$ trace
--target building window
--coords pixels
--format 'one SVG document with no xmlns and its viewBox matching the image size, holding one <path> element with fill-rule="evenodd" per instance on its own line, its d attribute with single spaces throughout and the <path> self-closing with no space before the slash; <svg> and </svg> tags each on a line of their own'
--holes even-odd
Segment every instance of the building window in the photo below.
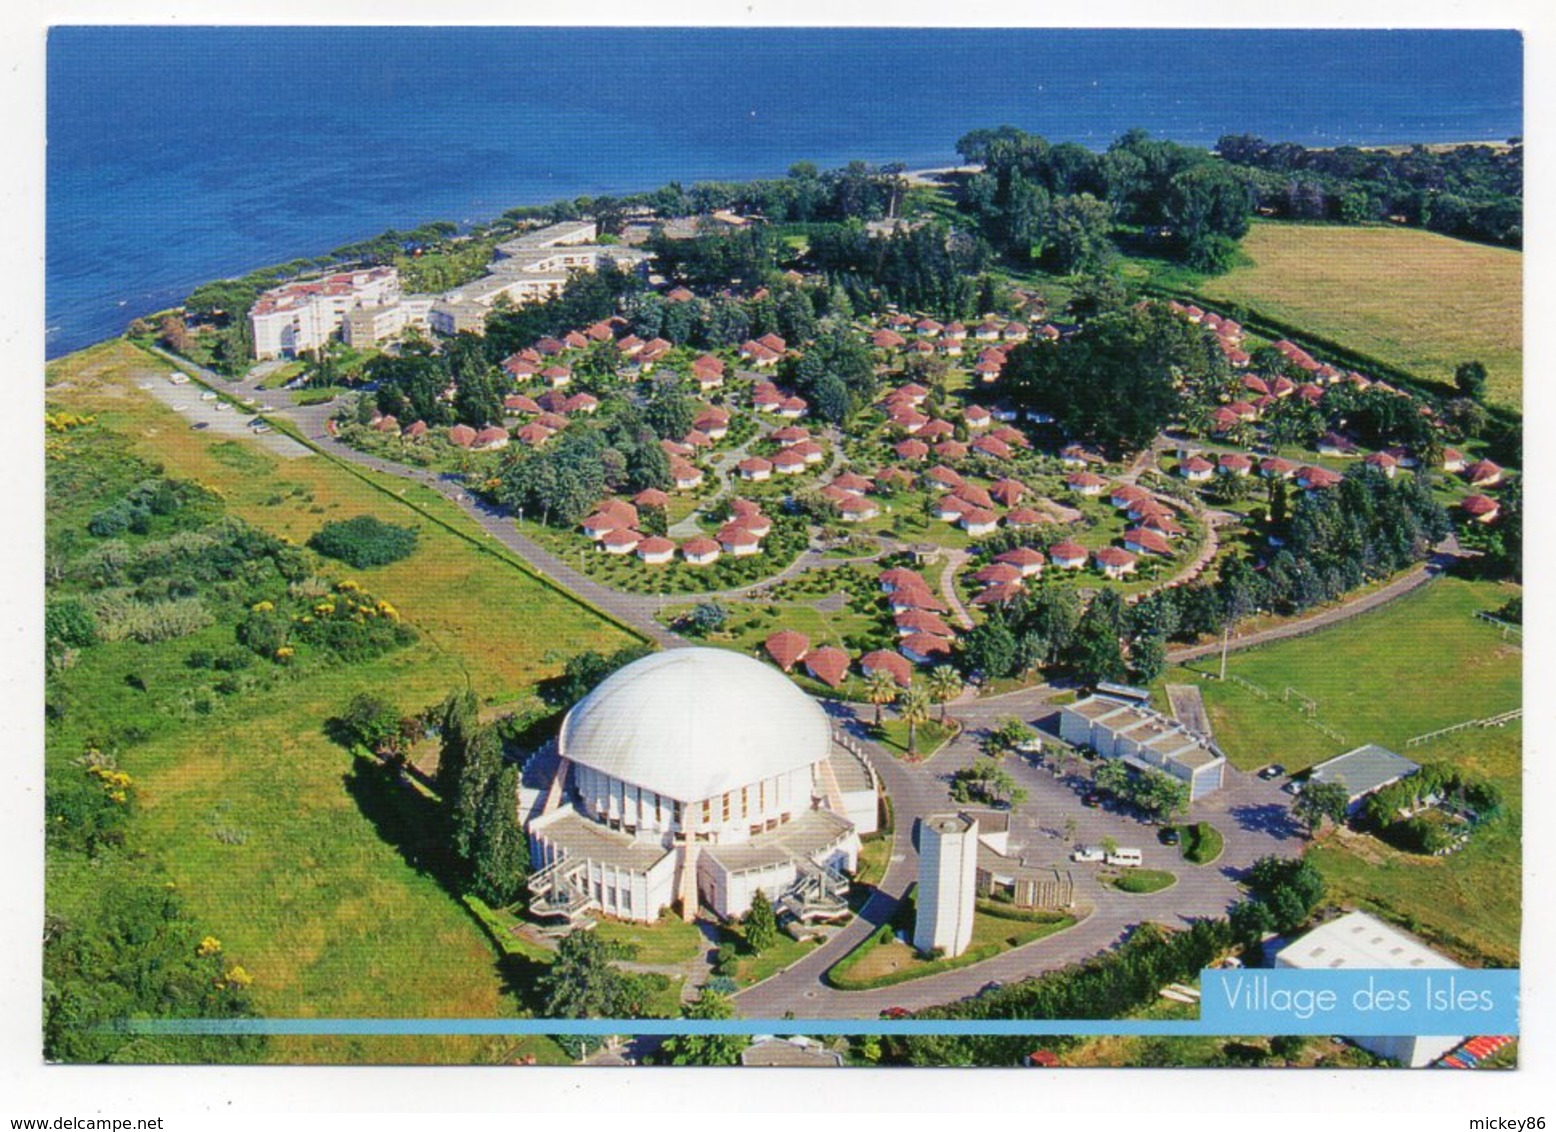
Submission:
<svg viewBox="0 0 1556 1132">
<path fill-rule="evenodd" d="M 740 815 L 743 820 L 748 817 L 748 787 L 744 786 L 740 790 Z"/>
<path fill-rule="evenodd" d="M 632 908 L 631 890 L 627 888 L 620 889 L 621 909 L 627 912 L 631 912 Z"/>
<path fill-rule="evenodd" d="M 673 802 L 673 820 L 677 827 L 683 825 L 684 813 L 683 804 L 679 801 Z"/>
<path fill-rule="evenodd" d="M 704 799 L 701 808 L 701 815 L 703 824 L 707 824 L 711 822 L 711 799 Z"/>
<path fill-rule="evenodd" d="M 731 813 L 730 794 L 726 792 L 722 797 L 722 821 L 727 823 L 730 819 Z"/>
</svg>

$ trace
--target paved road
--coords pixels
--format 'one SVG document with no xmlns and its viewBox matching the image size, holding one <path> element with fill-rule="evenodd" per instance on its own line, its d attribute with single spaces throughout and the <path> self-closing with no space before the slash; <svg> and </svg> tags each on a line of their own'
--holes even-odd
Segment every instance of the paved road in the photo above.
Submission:
<svg viewBox="0 0 1556 1132">
<path fill-rule="evenodd" d="M 1076 883 L 1077 904 L 1090 911 L 1079 925 L 968 967 L 874 991 L 839 991 L 824 984 L 823 973 L 892 917 L 917 874 L 917 855 L 910 840 L 916 818 L 952 807 L 947 784 L 951 773 L 977 759 L 980 738 L 1008 714 L 1053 729 L 1055 711 L 1048 701 L 1059 690 L 1045 685 L 954 707 L 963 732 L 925 764 L 905 764 L 864 740 L 861 715 L 851 707 L 833 706 L 834 716 L 864 742 L 893 802 L 895 821 L 891 859 L 880 887 L 858 916 L 824 944 L 778 975 L 735 996 L 740 1012 L 749 1017 L 777 1017 L 789 1010 L 799 1017 L 874 1017 L 889 1006 L 919 1009 L 973 995 L 989 981 L 1011 982 L 1074 963 L 1115 944 L 1136 925 L 1149 920 L 1178 925 L 1197 917 L 1222 915 L 1239 896 L 1236 879 L 1256 859 L 1267 854 L 1294 855 L 1302 841 L 1279 788 L 1229 768 L 1224 790 L 1193 807 L 1191 820 L 1208 820 L 1224 833 L 1225 849 L 1219 861 L 1197 868 L 1180 861 L 1176 850 L 1157 845 L 1152 828 L 1121 812 L 1086 809 L 1079 801 L 1089 782 L 1078 774 L 1067 777 L 1012 757 L 1004 765 L 1029 793 L 1029 800 L 1013 813 L 1011 842 L 1021 846 L 1026 859 L 1069 869 Z M 1179 875 L 1177 886 L 1145 897 L 1122 893 L 1099 882 L 1099 866 L 1070 864 L 1064 830 L 1067 818 L 1074 821 L 1076 842 L 1095 843 L 1108 836 L 1144 851 L 1147 865 L 1164 867 Z"/>
</svg>

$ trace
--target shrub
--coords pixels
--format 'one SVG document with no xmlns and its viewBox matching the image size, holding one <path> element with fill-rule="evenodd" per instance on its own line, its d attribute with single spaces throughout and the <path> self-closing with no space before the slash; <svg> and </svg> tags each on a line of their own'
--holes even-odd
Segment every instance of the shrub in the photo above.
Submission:
<svg viewBox="0 0 1556 1132">
<path fill-rule="evenodd" d="M 309 546 L 321 554 L 343 561 L 358 569 L 390 564 L 408 557 L 415 549 L 418 534 L 414 529 L 385 523 L 369 515 L 360 515 L 351 519 L 328 522 L 309 539 Z"/>
</svg>

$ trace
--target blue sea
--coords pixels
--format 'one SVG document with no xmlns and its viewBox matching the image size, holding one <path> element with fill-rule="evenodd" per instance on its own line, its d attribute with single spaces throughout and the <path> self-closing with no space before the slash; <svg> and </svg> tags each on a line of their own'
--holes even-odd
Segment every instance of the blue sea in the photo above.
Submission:
<svg viewBox="0 0 1556 1132">
<path fill-rule="evenodd" d="M 46 349 L 52 357 L 119 332 L 131 318 L 174 304 L 202 281 L 325 251 L 355 239 L 432 220 L 479 221 L 515 205 L 713 179 L 779 175 L 799 159 L 834 168 L 854 158 L 920 167 L 954 163 L 956 139 L 973 127 L 1005 124 L 1099 148 L 1128 128 L 1206 146 L 1230 131 L 1317 145 L 1505 139 L 1522 132 L 1522 42 L 1514 32 L 830 29 L 152 28 L 54 28 L 48 43 Z"/>
</svg>

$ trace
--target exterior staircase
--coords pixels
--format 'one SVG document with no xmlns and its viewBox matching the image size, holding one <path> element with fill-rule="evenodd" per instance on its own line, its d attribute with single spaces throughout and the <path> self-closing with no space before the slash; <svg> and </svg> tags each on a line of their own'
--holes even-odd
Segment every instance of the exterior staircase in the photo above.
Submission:
<svg viewBox="0 0 1556 1132">
<path fill-rule="evenodd" d="M 529 912 L 539 918 L 560 917 L 572 922 L 585 912 L 591 903 L 586 872 L 586 862 L 563 858 L 530 875 L 526 883 L 531 896 Z"/>
<path fill-rule="evenodd" d="M 798 872 L 797 880 L 777 901 L 778 910 L 791 916 L 803 923 L 839 919 L 851 913 L 846 897 L 849 891 L 849 881 L 840 871 L 799 856 L 792 857 Z"/>
</svg>

